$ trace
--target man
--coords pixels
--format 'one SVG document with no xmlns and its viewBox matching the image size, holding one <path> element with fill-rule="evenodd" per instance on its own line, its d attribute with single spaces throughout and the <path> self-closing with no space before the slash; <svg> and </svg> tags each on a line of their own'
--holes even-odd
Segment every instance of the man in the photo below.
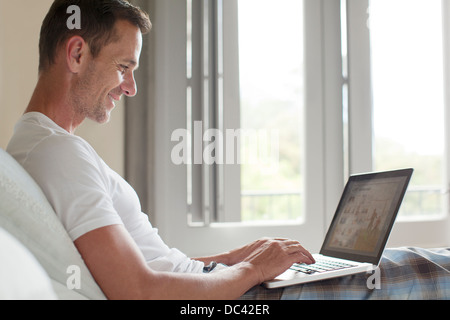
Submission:
<svg viewBox="0 0 450 320">
<path fill-rule="evenodd" d="M 40 185 L 75 244 L 95 279 L 107 297 L 111 299 L 233 299 L 238 298 L 255 286 L 280 274 L 296 262 L 314 263 L 314 259 L 297 241 L 282 239 L 262 239 L 243 247 L 213 257 L 190 259 L 177 250 L 166 246 L 141 211 L 139 201 L 133 189 L 103 162 L 88 143 L 73 134 L 86 117 L 102 124 L 108 121 L 117 101 L 124 95 L 132 97 L 137 91 L 133 73 L 137 69 L 142 46 L 142 34 L 149 32 L 151 24 L 147 14 L 123 0 L 56 0 L 45 18 L 41 31 L 39 76 L 37 85 L 25 113 L 16 126 L 14 134 L 7 151 L 14 156 Z M 77 4 L 81 11 L 81 29 L 67 28 L 67 7 Z M 205 273 L 203 268 L 214 262 L 229 266 L 215 272 Z"/>
</svg>

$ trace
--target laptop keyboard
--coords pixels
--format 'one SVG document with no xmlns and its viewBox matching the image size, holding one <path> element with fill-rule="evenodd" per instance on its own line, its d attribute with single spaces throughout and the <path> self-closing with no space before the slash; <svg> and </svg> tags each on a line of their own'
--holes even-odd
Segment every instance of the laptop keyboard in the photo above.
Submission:
<svg viewBox="0 0 450 320">
<path fill-rule="evenodd" d="M 315 264 L 295 264 L 289 269 L 307 274 L 319 273 L 347 268 L 353 267 L 355 265 L 348 263 L 340 262 L 323 258 L 317 258 Z"/>
</svg>

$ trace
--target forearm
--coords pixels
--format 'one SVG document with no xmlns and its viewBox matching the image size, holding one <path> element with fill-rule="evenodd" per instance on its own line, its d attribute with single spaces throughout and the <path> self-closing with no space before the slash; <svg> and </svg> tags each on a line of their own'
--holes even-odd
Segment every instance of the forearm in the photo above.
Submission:
<svg viewBox="0 0 450 320">
<path fill-rule="evenodd" d="M 243 295 L 250 289 L 261 282 L 261 280 L 253 265 L 249 263 L 244 262 L 219 271 L 207 274 L 192 274 L 170 273 L 154 273 L 150 276 L 146 277 L 147 281 L 141 281 L 142 287 L 140 291 L 144 294 L 140 299 L 175 300 L 223 300 L 236 299 Z"/>
</svg>

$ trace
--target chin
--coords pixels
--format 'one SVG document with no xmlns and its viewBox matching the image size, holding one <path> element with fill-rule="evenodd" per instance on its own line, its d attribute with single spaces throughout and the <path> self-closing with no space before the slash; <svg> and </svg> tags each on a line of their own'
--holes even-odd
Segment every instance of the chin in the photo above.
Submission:
<svg viewBox="0 0 450 320">
<path fill-rule="evenodd" d="M 99 121 L 97 121 L 97 123 L 103 125 L 101 124 L 106 124 L 110 122 L 110 117 L 108 117 L 110 116 L 106 117 L 103 119 Z"/>
<path fill-rule="evenodd" d="M 107 113 L 101 118 L 97 121 L 100 124 L 105 124 L 109 123 L 111 119 L 111 115 L 109 111 L 108 113 Z"/>
<path fill-rule="evenodd" d="M 110 122 L 111 114 L 111 110 L 103 110 L 103 112 L 97 112 L 89 117 L 88 118 L 93 121 L 99 124 L 105 124 L 109 122 Z"/>
</svg>

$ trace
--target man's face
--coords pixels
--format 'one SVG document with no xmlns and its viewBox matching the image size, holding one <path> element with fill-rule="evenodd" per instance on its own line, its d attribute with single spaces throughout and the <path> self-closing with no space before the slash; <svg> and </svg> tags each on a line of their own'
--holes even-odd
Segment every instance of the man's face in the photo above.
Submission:
<svg viewBox="0 0 450 320">
<path fill-rule="evenodd" d="M 72 97 L 76 113 L 84 118 L 88 118 L 99 123 L 105 123 L 109 121 L 111 112 L 115 106 L 115 101 L 119 101 L 123 94 L 131 97 L 136 95 L 137 89 L 134 77 L 134 72 L 137 68 L 142 46 L 142 35 L 139 28 L 126 21 L 118 20 L 115 26 L 118 40 L 111 43 L 104 47 L 95 59 L 90 56 L 74 87 Z"/>
</svg>

